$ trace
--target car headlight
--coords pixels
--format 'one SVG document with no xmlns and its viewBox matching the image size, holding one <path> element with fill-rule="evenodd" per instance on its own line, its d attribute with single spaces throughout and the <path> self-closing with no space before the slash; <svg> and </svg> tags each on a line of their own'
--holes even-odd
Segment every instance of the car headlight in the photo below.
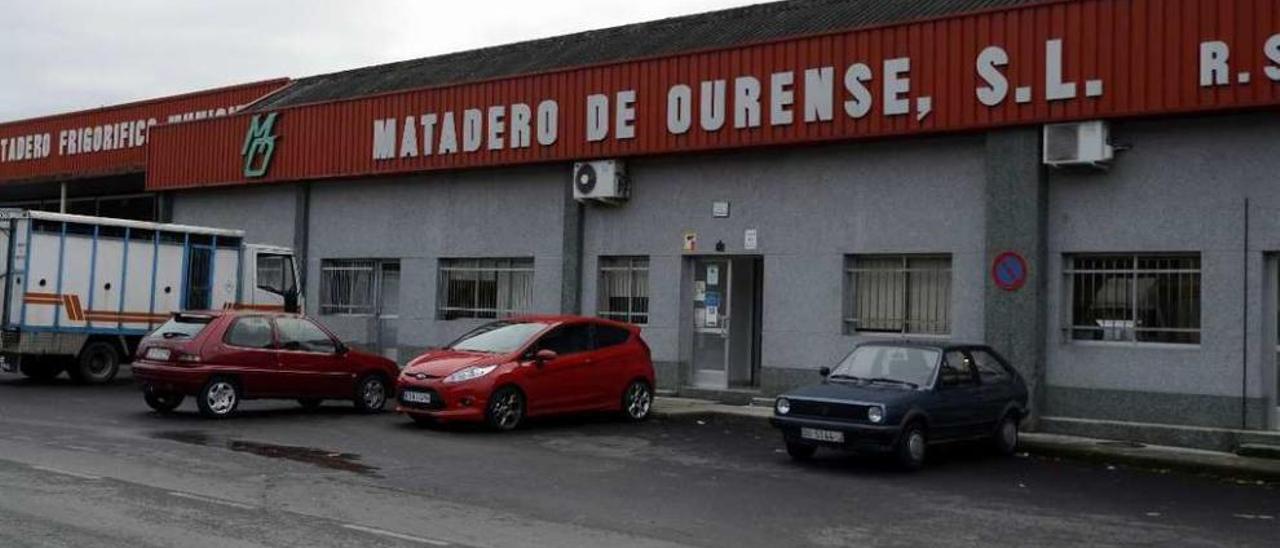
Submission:
<svg viewBox="0 0 1280 548">
<path fill-rule="evenodd" d="M 496 369 L 498 365 L 485 366 L 469 367 L 455 372 L 446 377 L 444 383 L 457 383 L 471 380 L 482 377 L 490 373 Z"/>
<path fill-rule="evenodd" d="M 788 399 L 784 398 L 778 398 L 776 402 L 775 407 L 776 412 L 780 415 L 787 415 L 790 411 L 790 403 Z"/>
<path fill-rule="evenodd" d="M 867 417 L 870 422 L 875 423 L 881 423 L 884 419 L 884 408 L 877 406 L 873 406 L 868 408 Z"/>
</svg>

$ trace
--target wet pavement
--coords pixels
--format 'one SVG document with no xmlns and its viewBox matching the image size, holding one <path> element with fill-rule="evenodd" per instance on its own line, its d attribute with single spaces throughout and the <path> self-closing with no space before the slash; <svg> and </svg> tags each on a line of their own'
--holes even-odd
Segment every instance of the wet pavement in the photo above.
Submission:
<svg viewBox="0 0 1280 548">
<path fill-rule="evenodd" d="M 38 384 L 7 376 L 0 377 L 0 545 L 82 545 L 85 538 L 100 538 L 103 546 L 193 545 L 346 546 L 363 542 L 412 545 L 524 546 L 916 546 L 920 545 L 991 546 L 1143 545 L 1270 546 L 1280 535 L 1280 487 L 1172 472 L 1029 457 L 993 458 L 978 446 L 958 446 L 936 453 L 925 471 L 906 475 L 883 462 L 825 453 L 806 465 L 790 462 L 770 427 L 750 418 L 689 415 L 628 425 L 605 415 L 538 421 L 513 433 L 499 434 L 468 427 L 424 428 L 396 415 L 363 416 L 342 401 L 308 412 L 293 402 L 247 402 L 240 417 L 215 422 L 198 417 L 190 400 L 175 415 L 152 414 L 126 379 L 107 387 L 78 387 L 66 382 Z"/>
</svg>

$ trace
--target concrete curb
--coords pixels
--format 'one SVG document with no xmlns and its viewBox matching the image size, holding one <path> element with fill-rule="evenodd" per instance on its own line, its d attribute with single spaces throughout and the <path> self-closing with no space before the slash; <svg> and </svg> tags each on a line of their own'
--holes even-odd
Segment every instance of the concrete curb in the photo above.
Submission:
<svg viewBox="0 0 1280 548">
<path fill-rule="evenodd" d="M 1214 451 L 1113 441 L 1065 435 L 1025 432 L 1020 437 L 1019 450 L 1042 456 L 1058 457 L 1095 463 L 1127 465 L 1145 468 L 1168 469 L 1233 478 L 1280 482 L 1280 460 L 1248 457 Z M 673 397 L 657 397 L 651 415 L 660 418 L 675 418 L 706 415 L 734 416 L 765 421 L 772 415 L 772 409 L 767 407 L 726 405 L 711 401 Z"/>
</svg>

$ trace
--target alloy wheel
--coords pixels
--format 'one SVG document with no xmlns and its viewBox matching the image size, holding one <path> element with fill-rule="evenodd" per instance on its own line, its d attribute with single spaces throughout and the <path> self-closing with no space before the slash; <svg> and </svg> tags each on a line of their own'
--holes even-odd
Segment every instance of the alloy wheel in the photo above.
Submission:
<svg viewBox="0 0 1280 548">
<path fill-rule="evenodd" d="M 364 383 L 362 397 L 364 405 L 367 409 L 374 410 L 382 409 L 386 400 L 386 389 L 382 380 L 375 377 L 370 379 Z"/>
<path fill-rule="evenodd" d="M 630 418 L 637 420 L 645 418 L 649 414 L 652 404 L 652 394 L 645 383 L 637 382 L 632 384 L 628 392 L 626 400 L 627 406 L 627 412 Z"/>
<path fill-rule="evenodd" d="M 519 393 L 512 390 L 507 390 L 498 396 L 493 405 L 492 413 L 496 426 L 504 430 L 508 430 L 513 428 L 517 425 L 521 418 L 523 413 L 523 407 Z"/>
<path fill-rule="evenodd" d="M 923 433 L 918 430 L 913 430 L 910 434 L 907 441 L 909 455 L 914 461 L 918 462 L 923 461 L 926 449 L 926 443 Z"/>
<path fill-rule="evenodd" d="M 236 401 L 236 388 L 226 381 L 217 381 L 211 386 L 207 392 L 206 401 L 208 408 L 215 413 L 220 415 L 228 413 L 234 408 Z"/>
</svg>

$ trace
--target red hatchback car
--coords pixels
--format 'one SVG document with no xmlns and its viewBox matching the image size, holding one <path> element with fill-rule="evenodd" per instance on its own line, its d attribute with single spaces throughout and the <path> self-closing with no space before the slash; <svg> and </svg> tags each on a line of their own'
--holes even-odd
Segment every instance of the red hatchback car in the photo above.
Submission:
<svg viewBox="0 0 1280 548">
<path fill-rule="evenodd" d="M 177 314 L 141 341 L 132 368 L 133 375 L 142 388 L 147 405 L 158 411 L 168 412 L 177 408 L 187 396 L 196 396 L 199 410 L 206 417 L 220 418 L 232 415 L 241 401 L 248 399 L 297 399 L 304 407 L 315 408 L 325 399 L 352 400 L 360 411 L 381 412 L 391 392 L 391 382 L 400 371 L 394 362 L 378 356 L 351 350 L 317 322 L 298 315 L 278 313 L 216 311 Z"/>
<path fill-rule="evenodd" d="M 654 374 L 650 353 L 636 326 L 594 318 L 560 316 L 517 318 L 489 323 L 467 333 L 443 349 L 431 351 L 412 360 L 398 379 L 398 410 L 419 422 L 484 422 L 496 430 L 513 430 L 527 417 L 567 413 L 597 411 L 620 412 L 628 420 L 639 421 L 648 417 L 653 399 Z"/>
</svg>

